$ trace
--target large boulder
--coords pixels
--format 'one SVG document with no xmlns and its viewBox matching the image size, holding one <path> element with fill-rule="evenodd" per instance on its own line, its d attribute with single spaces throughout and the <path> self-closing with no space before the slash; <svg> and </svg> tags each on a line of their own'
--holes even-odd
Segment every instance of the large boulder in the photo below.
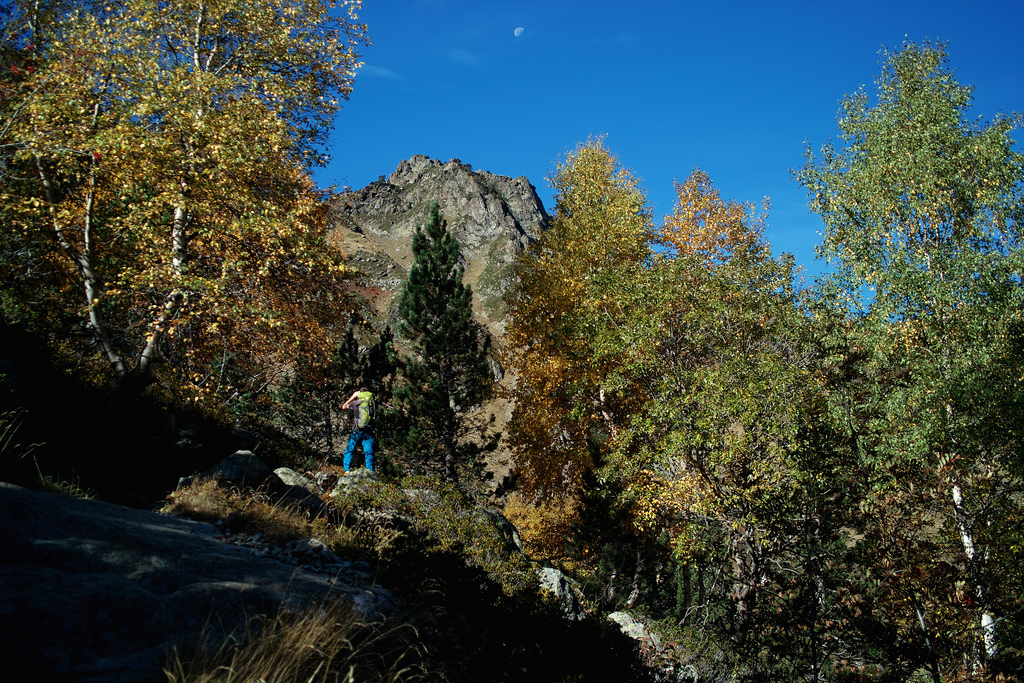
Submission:
<svg viewBox="0 0 1024 683">
<path fill-rule="evenodd" d="M 336 478 L 334 487 L 331 492 L 326 495 L 330 498 L 334 498 L 348 490 L 355 488 L 359 489 L 372 484 L 379 483 L 380 479 L 376 472 L 363 468 L 356 468 L 344 475 Z"/>
<path fill-rule="evenodd" d="M 223 485 L 244 488 L 257 488 L 265 483 L 274 476 L 274 472 L 259 458 L 249 451 L 239 450 L 219 462 L 212 468 L 192 477 L 183 478 L 179 482 L 178 489 L 183 488 L 194 481 L 211 480 Z"/>
<path fill-rule="evenodd" d="M 273 471 L 285 486 L 296 486 L 305 490 L 309 493 L 318 496 L 323 495 L 324 489 L 307 477 L 287 467 L 279 467 Z"/>
<path fill-rule="evenodd" d="M 646 625 L 625 611 L 617 611 L 608 615 L 608 619 L 618 625 L 623 634 L 636 641 L 642 649 L 660 652 L 663 648 L 660 638 L 648 629 Z"/>
<path fill-rule="evenodd" d="M 324 492 L 320 486 L 303 475 L 285 467 L 281 467 L 274 470 L 275 477 L 270 482 L 269 489 L 271 494 L 276 496 L 283 503 L 303 509 L 309 516 L 314 517 L 328 516 L 331 511 L 329 507 L 321 498 Z"/>
<path fill-rule="evenodd" d="M 93 500 L 82 500 L 0 483 L 0 657 L 6 671 L 31 671 L 35 680 L 110 681 L 160 681 L 162 658 L 169 648 L 193 644 L 205 627 L 226 634 L 241 633 L 248 618 L 284 609 L 298 609 L 321 600 L 346 600 L 371 618 L 394 608 L 391 595 L 376 586 L 347 583 L 334 573 L 317 573 L 254 554 L 250 549 L 225 543 L 212 525 Z"/>
</svg>

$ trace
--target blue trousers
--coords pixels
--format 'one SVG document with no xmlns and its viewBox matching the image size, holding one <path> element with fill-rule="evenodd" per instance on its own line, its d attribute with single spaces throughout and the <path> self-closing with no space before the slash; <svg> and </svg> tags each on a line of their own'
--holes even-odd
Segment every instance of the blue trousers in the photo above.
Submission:
<svg viewBox="0 0 1024 683">
<path fill-rule="evenodd" d="M 364 454 L 366 467 L 369 471 L 373 472 L 373 448 L 374 438 L 372 432 L 367 430 L 361 431 L 357 430 L 352 432 L 345 451 L 343 461 L 344 469 L 346 472 L 350 471 L 351 459 L 356 446 L 357 442 L 361 441 Z"/>
</svg>

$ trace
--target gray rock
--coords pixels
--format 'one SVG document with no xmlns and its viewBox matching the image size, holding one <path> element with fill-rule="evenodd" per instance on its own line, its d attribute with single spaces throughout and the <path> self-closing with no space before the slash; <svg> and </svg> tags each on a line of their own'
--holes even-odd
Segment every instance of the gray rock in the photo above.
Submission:
<svg viewBox="0 0 1024 683">
<path fill-rule="evenodd" d="M 541 589 L 547 591 L 558 601 L 562 604 L 566 619 L 580 621 L 585 618 L 585 613 L 574 590 L 567 577 L 557 569 L 548 567 L 539 569 L 538 574 Z"/>
<path fill-rule="evenodd" d="M 320 497 L 301 486 L 293 485 L 283 485 L 283 487 L 277 486 L 271 488 L 271 493 L 276 500 L 284 504 L 300 508 L 309 516 L 313 518 L 328 516 L 331 512 L 330 508 Z"/>
<path fill-rule="evenodd" d="M 486 516 L 497 529 L 504 539 L 506 543 L 505 551 L 509 553 L 523 553 L 523 544 L 517 528 L 498 510 L 485 508 L 481 510 L 481 513 Z"/>
<path fill-rule="evenodd" d="M 379 477 L 375 472 L 362 468 L 352 469 L 347 475 L 338 478 L 333 490 L 328 495 L 329 498 L 333 498 L 350 488 L 363 486 L 369 483 L 379 482 Z"/>
<path fill-rule="evenodd" d="M 306 511 L 310 516 L 317 517 L 325 515 L 329 512 L 328 507 L 321 498 L 324 491 L 319 485 L 306 477 L 286 467 L 281 467 L 274 471 L 281 483 L 271 486 L 271 492 L 277 495 L 283 502 L 295 505 Z"/>
<path fill-rule="evenodd" d="M 301 607 L 317 600 L 345 599 L 371 618 L 395 608 L 390 594 L 375 586 L 344 582 L 326 574 L 317 574 L 253 554 L 251 549 L 224 543 L 213 525 L 91 500 L 76 499 L 0 483 L 0 652 L 6 671 L 31 670 L 35 680 L 142 681 L 161 680 L 161 657 L 170 647 L 190 645 L 208 623 L 225 635 L 241 632 L 248 617 Z"/>
<path fill-rule="evenodd" d="M 620 629 L 625 635 L 638 642 L 641 647 L 659 652 L 664 648 L 659 637 L 653 633 L 642 623 L 626 612 L 618 611 L 608 615 L 609 620 L 619 625 Z"/>
<path fill-rule="evenodd" d="M 252 488 L 258 487 L 274 476 L 274 472 L 256 456 L 252 452 L 240 450 L 224 459 L 212 468 L 193 477 L 184 478 L 179 481 L 178 488 L 182 488 L 196 480 L 213 480 L 225 485 Z"/>
<path fill-rule="evenodd" d="M 332 472 L 321 471 L 316 474 L 316 484 L 324 491 L 332 489 L 338 480 L 338 476 Z"/>
<path fill-rule="evenodd" d="M 317 496 L 321 495 L 325 492 L 320 486 L 308 478 L 286 467 L 280 467 L 273 471 L 281 480 L 285 484 L 291 486 L 298 486 Z"/>
</svg>

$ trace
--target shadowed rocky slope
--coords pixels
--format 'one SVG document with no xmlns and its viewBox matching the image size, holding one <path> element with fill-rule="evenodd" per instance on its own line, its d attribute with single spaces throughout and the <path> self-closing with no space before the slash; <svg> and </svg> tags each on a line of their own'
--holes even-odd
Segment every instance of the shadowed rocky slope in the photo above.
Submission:
<svg viewBox="0 0 1024 683">
<path fill-rule="evenodd" d="M 161 660 L 170 643 L 185 647 L 195 641 L 213 614 L 212 629 L 223 627 L 228 632 L 244 627 L 247 616 L 275 613 L 281 606 L 299 609 L 313 599 L 346 598 L 364 613 L 372 615 L 394 607 L 389 593 L 373 585 L 348 583 L 343 572 L 315 572 L 253 553 L 251 549 L 224 542 L 222 533 L 213 525 L 91 500 L 84 500 L 0 483 L 0 651 L 6 671 L 31 672 L 31 677 L 7 680 L 139 681 L 161 680 Z"/>
</svg>

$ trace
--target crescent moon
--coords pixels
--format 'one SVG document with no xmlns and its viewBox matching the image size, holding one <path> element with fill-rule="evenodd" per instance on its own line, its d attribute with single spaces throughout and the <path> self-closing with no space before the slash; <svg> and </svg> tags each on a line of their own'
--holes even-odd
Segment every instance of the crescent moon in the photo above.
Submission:
<svg viewBox="0 0 1024 683">
<path fill-rule="evenodd" d="M 517 27 L 514 31 L 514 36 L 516 37 L 520 37 L 524 32 L 524 28 L 522 27 Z"/>
</svg>

